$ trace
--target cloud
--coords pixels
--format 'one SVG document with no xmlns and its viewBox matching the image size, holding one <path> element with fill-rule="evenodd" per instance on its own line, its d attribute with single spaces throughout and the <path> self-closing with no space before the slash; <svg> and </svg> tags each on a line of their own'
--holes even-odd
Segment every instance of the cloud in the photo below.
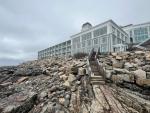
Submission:
<svg viewBox="0 0 150 113">
<path fill-rule="evenodd" d="M 125 25 L 125 24 L 145 22 L 150 20 L 150 16 L 148 11 L 150 10 L 149 6 L 150 2 L 149 0 L 145 0 L 144 2 L 140 0 L 128 0 L 124 1 L 116 0 L 102 0 L 78 0 L 74 1 L 68 0 L 13 0 L 1 0 L 0 3 L 0 65 L 11 64 L 16 64 L 22 61 L 31 60 L 37 58 L 37 52 L 48 47 L 64 41 L 70 39 L 70 36 L 80 31 L 83 23 L 88 21 L 94 25 L 98 24 L 109 19 L 112 19 L 120 25 Z"/>
</svg>

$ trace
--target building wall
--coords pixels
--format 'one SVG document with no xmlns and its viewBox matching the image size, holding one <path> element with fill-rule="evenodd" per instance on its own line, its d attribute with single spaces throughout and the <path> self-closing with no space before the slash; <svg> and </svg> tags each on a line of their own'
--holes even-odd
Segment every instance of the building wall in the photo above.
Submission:
<svg viewBox="0 0 150 113">
<path fill-rule="evenodd" d="M 75 35 L 71 36 L 72 46 L 72 55 L 79 52 L 89 53 L 93 47 L 96 50 L 98 50 L 99 47 L 100 52 L 111 52 L 119 50 L 115 48 L 120 48 L 121 45 L 117 46 L 115 45 L 120 44 L 125 45 L 125 44 L 128 39 L 128 35 L 118 26 L 111 20 L 109 20 L 92 28 L 92 29 L 87 30 L 83 32 L 81 32 Z M 119 49 L 121 50 L 123 49 Z"/>
<path fill-rule="evenodd" d="M 140 43 L 144 41 L 149 38 L 150 38 L 150 22 L 147 23 L 146 23 L 135 25 L 131 25 L 127 27 L 122 28 L 125 30 L 123 31 L 126 31 L 128 33 L 129 37 L 133 39 L 133 43 Z M 132 41 L 128 42 L 131 43 L 131 42 Z"/>
<path fill-rule="evenodd" d="M 56 45 L 40 51 L 38 53 L 38 59 L 42 59 L 54 56 L 59 57 L 64 57 L 62 56 L 66 57 L 71 55 L 71 40 L 69 40 L 67 41 Z"/>
</svg>

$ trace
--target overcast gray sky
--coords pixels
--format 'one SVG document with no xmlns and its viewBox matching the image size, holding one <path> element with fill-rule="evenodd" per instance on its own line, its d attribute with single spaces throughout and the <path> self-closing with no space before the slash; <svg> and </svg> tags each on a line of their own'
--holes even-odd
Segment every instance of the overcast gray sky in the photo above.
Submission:
<svg viewBox="0 0 150 113">
<path fill-rule="evenodd" d="M 63 41 L 70 39 L 70 36 L 80 31 L 82 24 L 88 21 L 89 22 L 94 25 L 98 24 L 107 20 L 110 19 L 114 20 L 118 25 L 124 25 L 132 23 L 135 24 L 150 21 L 150 0 L 0 0 L 0 65 L 8 65 L 17 64 L 24 61 L 35 59 L 37 58 L 37 51 L 48 47 Z"/>
</svg>

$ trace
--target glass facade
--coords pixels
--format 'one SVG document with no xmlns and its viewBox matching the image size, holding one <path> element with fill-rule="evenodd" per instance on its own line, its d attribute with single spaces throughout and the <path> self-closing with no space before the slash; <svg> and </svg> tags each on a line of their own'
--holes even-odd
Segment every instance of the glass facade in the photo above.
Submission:
<svg viewBox="0 0 150 113">
<path fill-rule="evenodd" d="M 141 42 L 148 38 L 148 28 L 146 27 L 141 27 L 139 28 L 135 28 L 134 31 L 135 42 L 138 42 L 136 43 Z"/>
</svg>

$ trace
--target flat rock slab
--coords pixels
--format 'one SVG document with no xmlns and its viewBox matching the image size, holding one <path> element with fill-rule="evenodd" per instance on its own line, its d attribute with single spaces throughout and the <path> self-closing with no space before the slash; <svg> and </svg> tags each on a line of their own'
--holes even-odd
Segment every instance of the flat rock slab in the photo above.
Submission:
<svg viewBox="0 0 150 113">
<path fill-rule="evenodd" d="M 34 106 L 37 96 L 38 95 L 34 92 L 19 92 L 21 93 L 16 93 L 6 98 L 0 100 L 0 113 L 26 113 L 26 112 L 30 111 L 30 109 Z"/>
<path fill-rule="evenodd" d="M 129 109 L 127 106 L 126 109 L 122 102 L 118 101 L 118 99 L 114 96 L 113 92 L 109 86 L 105 85 L 96 85 L 98 86 L 94 86 L 93 89 L 95 95 L 95 99 L 92 100 L 92 103 L 90 107 L 90 113 L 128 113 Z M 137 113 L 139 112 L 134 112 Z"/>
</svg>

